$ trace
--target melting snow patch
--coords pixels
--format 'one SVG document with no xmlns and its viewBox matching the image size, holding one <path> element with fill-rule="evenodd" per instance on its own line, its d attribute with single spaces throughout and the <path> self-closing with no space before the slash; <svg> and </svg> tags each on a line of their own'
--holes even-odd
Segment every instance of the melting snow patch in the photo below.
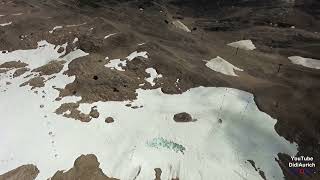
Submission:
<svg viewBox="0 0 320 180">
<path fill-rule="evenodd" d="M 49 32 L 49 33 L 53 33 L 56 29 L 60 29 L 64 27 L 62 26 L 56 26 L 50 31 Z"/>
<path fill-rule="evenodd" d="M 1 53 L 0 56 L 0 63 L 3 63 L 9 61 L 19 61 L 29 64 L 29 67 L 34 69 L 35 68 L 42 66 L 50 62 L 50 61 L 58 59 L 61 56 L 65 54 L 65 50 L 59 54 L 58 50 L 60 47 L 64 47 L 64 49 L 66 48 L 67 44 L 68 43 L 61 45 L 56 46 L 47 42 L 48 41 L 39 41 L 38 44 L 38 48 L 36 49 L 22 50 L 16 50 L 11 52 Z"/>
<path fill-rule="evenodd" d="M 150 77 L 144 79 L 152 85 L 150 86 L 154 86 L 155 84 L 154 80 L 158 78 L 161 78 L 162 76 L 162 75 L 157 73 L 157 71 L 153 68 L 149 68 L 144 71 L 150 75 Z"/>
<path fill-rule="evenodd" d="M 185 25 L 180 21 L 178 20 L 176 20 L 172 22 L 175 27 L 184 30 L 182 31 L 191 32 L 191 30 Z"/>
<path fill-rule="evenodd" d="M 19 16 L 23 14 L 24 13 L 16 13 L 11 15 L 15 16 Z"/>
<path fill-rule="evenodd" d="M 78 42 L 79 39 L 77 37 L 73 40 L 73 44 L 77 42 Z"/>
<path fill-rule="evenodd" d="M 252 41 L 250 40 L 240 40 L 240 41 L 229 43 L 228 46 L 229 46 L 245 50 L 252 50 L 256 49 L 256 48 Z"/>
<path fill-rule="evenodd" d="M 137 57 L 149 58 L 148 57 L 147 52 L 143 51 L 144 52 L 138 52 L 136 51 L 132 53 L 128 56 L 127 57 L 128 60 L 130 61 Z"/>
<path fill-rule="evenodd" d="M 139 43 L 138 46 L 142 46 L 143 45 L 147 43 Z"/>
<path fill-rule="evenodd" d="M 12 22 L 7 22 L 9 23 L 4 23 L 0 24 L 0 26 L 7 26 L 12 24 Z"/>
<path fill-rule="evenodd" d="M 115 69 L 121 71 L 126 71 L 121 67 L 125 67 L 127 64 L 127 60 L 130 61 L 132 61 L 134 58 L 139 57 L 148 58 L 147 53 L 148 52 L 138 52 L 136 51 L 132 53 L 128 56 L 127 56 L 125 60 L 117 59 L 110 60 L 109 63 L 108 63 L 104 66 L 112 69 Z M 109 59 L 107 56 L 106 59 Z"/>
<path fill-rule="evenodd" d="M 121 67 L 125 67 L 126 65 L 126 60 L 116 59 L 112 59 L 114 60 L 110 60 L 109 63 L 104 66 L 112 69 L 115 69 L 119 71 L 126 71 Z"/>
<path fill-rule="evenodd" d="M 118 33 L 113 33 L 111 34 L 110 34 L 104 37 L 104 39 L 106 39 L 117 34 Z"/>
<path fill-rule="evenodd" d="M 211 69 L 217 72 L 219 72 L 226 75 L 233 76 L 237 76 L 237 74 L 233 71 L 235 70 L 239 71 L 243 71 L 243 70 L 233 65 L 227 61 L 222 58 L 218 56 L 216 58 L 212 59 L 209 61 L 207 61 L 206 66 Z"/>
<path fill-rule="evenodd" d="M 309 68 L 320 69 L 320 60 L 310 58 L 306 58 L 299 56 L 291 56 L 287 58 L 291 61 L 291 62 L 295 64 L 304 66 Z"/>
</svg>

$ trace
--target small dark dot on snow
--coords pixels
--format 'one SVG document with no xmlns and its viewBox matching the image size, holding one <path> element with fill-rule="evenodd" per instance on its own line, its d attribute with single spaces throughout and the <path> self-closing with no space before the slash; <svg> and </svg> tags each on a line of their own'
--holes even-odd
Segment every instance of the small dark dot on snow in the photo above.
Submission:
<svg viewBox="0 0 320 180">
<path fill-rule="evenodd" d="M 95 80 L 98 80 L 98 76 L 94 75 L 96 76 L 93 76 L 94 81 Z"/>
</svg>

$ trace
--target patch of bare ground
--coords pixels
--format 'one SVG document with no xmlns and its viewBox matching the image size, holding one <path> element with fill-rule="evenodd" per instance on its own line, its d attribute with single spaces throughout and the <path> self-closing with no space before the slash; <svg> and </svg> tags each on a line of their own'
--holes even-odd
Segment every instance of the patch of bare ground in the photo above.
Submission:
<svg viewBox="0 0 320 180">
<path fill-rule="evenodd" d="M 18 77 L 31 70 L 28 68 L 20 68 L 16 70 L 13 75 L 14 78 Z"/>
<path fill-rule="evenodd" d="M 34 72 L 39 72 L 41 76 L 42 75 L 50 75 L 58 73 L 63 69 L 63 63 L 64 65 L 65 61 L 58 61 L 54 60 L 56 61 L 52 61 L 47 64 L 37 68 L 31 71 Z"/>
<path fill-rule="evenodd" d="M 27 66 L 29 65 L 25 63 L 20 61 L 8 61 L 10 62 L 6 62 L 0 65 L 0 68 L 14 69 L 15 68 L 22 68 Z"/>
<path fill-rule="evenodd" d="M 100 164 L 96 156 L 92 154 L 88 154 L 90 155 L 82 155 L 78 158 L 76 160 L 74 163 L 74 167 L 67 171 L 59 171 L 55 173 L 51 180 L 102 180 L 118 180 L 115 178 L 107 177 L 99 167 Z"/>
<path fill-rule="evenodd" d="M 162 170 L 160 168 L 156 168 L 154 169 L 155 173 L 155 180 L 161 180 L 161 178 Z"/>
<path fill-rule="evenodd" d="M 37 76 L 39 77 L 34 77 L 27 81 L 21 84 L 20 87 L 22 87 L 28 85 L 32 87 L 31 89 L 33 89 L 43 87 L 45 86 L 45 79 L 46 78 L 42 77 Z"/>
<path fill-rule="evenodd" d="M 34 180 L 37 176 L 39 173 L 39 171 L 37 167 L 33 165 L 23 165 L 2 175 L 0 175 L 0 180 Z"/>
<path fill-rule="evenodd" d="M 65 104 L 61 104 L 59 108 L 56 109 L 55 113 L 59 115 L 63 115 L 63 116 L 68 118 L 72 118 L 76 120 L 80 120 L 82 122 L 90 122 L 91 120 L 91 119 L 90 115 L 82 113 L 79 109 L 78 111 L 79 103 L 63 103 Z"/>
<path fill-rule="evenodd" d="M 131 100 L 136 98 L 135 90 L 139 88 L 139 84 L 144 82 L 143 77 L 138 80 L 136 73 L 128 71 L 122 72 L 104 67 L 105 62 L 101 56 L 97 56 L 93 54 L 82 58 L 77 59 L 73 61 L 69 64 L 69 69 L 66 73 L 70 76 L 76 75 L 76 80 L 72 83 L 67 85 L 65 89 L 61 89 L 59 97 L 62 97 L 76 94 L 82 97 L 82 102 L 86 102 L 90 103 L 98 101 L 114 101 Z"/>
</svg>

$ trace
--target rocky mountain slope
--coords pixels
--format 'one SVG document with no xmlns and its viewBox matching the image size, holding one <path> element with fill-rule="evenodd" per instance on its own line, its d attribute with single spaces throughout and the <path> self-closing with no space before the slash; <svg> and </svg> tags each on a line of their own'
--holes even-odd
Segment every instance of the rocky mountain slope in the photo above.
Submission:
<svg viewBox="0 0 320 180">
<path fill-rule="evenodd" d="M 0 92 L 1 136 L 1 140 L 0 163 L 0 179 L 47 179 L 109 179 L 113 177 L 121 179 L 223 179 L 319 179 L 319 174 L 300 175 L 287 167 L 292 155 L 312 156 L 318 165 L 320 156 L 320 114 L 318 110 L 320 106 L 320 71 L 318 67 L 320 56 L 320 3 L 316 0 L 301 1 L 269 0 L 262 1 L 254 0 L 243 1 L 233 0 L 161 0 L 157 1 L 137 0 L 18 0 L 14 1 L 0 0 Z M 173 118 L 182 113 L 189 118 L 177 121 Z M 289 57 L 300 56 L 296 62 Z"/>
</svg>

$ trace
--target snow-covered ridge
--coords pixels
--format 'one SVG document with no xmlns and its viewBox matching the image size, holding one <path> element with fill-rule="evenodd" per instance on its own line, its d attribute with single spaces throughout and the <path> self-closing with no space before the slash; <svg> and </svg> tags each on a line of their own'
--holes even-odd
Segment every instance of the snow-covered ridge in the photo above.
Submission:
<svg viewBox="0 0 320 180">
<path fill-rule="evenodd" d="M 209 61 L 207 61 L 206 66 L 212 70 L 219 72 L 226 75 L 233 76 L 238 76 L 235 72 L 234 70 L 239 71 L 243 71 L 243 69 L 241 69 L 233 65 L 227 61 L 222 58 L 218 56 L 216 58 L 212 59 Z"/>
<path fill-rule="evenodd" d="M 307 58 L 299 56 L 291 56 L 287 58 L 291 61 L 291 62 L 295 64 L 304 66 L 310 68 L 316 69 L 320 69 L 320 60 L 309 58 Z"/>
</svg>

